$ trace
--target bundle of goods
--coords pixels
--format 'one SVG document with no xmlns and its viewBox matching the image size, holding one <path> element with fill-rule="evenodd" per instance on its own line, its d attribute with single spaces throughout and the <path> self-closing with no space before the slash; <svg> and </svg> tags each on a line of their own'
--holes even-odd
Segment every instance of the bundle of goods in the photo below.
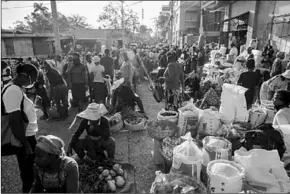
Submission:
<svg viewBox="0 0 290 194">
<path fill-rule="evenodd" d="M 186 193 L 190 194 L 201 193 L 207 193 L 207 190 L 203 183 L 191 177 L 178 174 L 172 174 L 174 173 L 167 174 L 163 174 L 159 171 L 157 171 L 155 180 L 152 184 L 150 191 L 150 193 Z"/>
<path fill-rule="evenodd" d="M 157 120 L 165 120 L 175 123 L 179 122 L 178 121 L 178 112 L 174 111 L 168 111 L 163 109 L 159 112 L 158 112 L 157 116 Z"/>
<path fill-rule="evenodd" d="M 169 121 L 163 120 L 158 121 L 154 121 L 150 120 L 152 121 L 148 121 L 145 127 L 145 128 L 148 132 L 149 136 L 153 138 L 153 139 L 160 140 L 160 141 L 167 137 L 171 137 L 175 135 L 178 131 L 178 128 L 176 124 Z"/>
<path fill-rule="evenodd" d="M 266 123 L 273 123 L 273 121 L 275 114 L 273 101 L 263 100 L 261 100 L 261 107 L 266 109 L 267 115 L 265 122 Z"/>
<path fill-rule="evenodd" d="M 110 132 L 116 132 L 120 131 L 123 127 L 124 124 L 123 123 L 122 117 L 120 113 L 117 113 L 115 114 L 111 117 L 109 118 Z"/>
<path fill-rule="evenodd" d="M 289 174 L 290 176 L 290 153 L 289 155 L 290 151 L 290 125 L 280 125 L 278 126 L 274 126 L 275 129 L 280 131 L 283 135 L 283 137 L 286 149 L 285 153 L 283 155 L 282 161 L 284 162 L 284 166 L 287 171 L 288 176 L 290 177 Z"/>
<path fill-rule="evenodd" d="M 258 106 L 253 106 L 249 111 L 249 121 L 251 125 L 252 128 L 254 128 L 264 123 L 266 119 L 267 115 L 267 114 L 266 110 Z"/>
<path fill-rule="evenodd" d="M 279 131 L 274 129 L 272 125 L 273 124 L 262 124 L 253 130 L 247 131 L 243 136 L 240 141 L 242 146 L 246 149 L 249 150 L 257 148 L 262 149 L 269 150 L 273 150 L 277 149 L 279 154 L 280 158 L 282 158 L 286 150 L 284 141 L 283 136 L 283 134 Z"/>
<path fill-rule="evenodd" d="M 235 150 L 234 161 L 242 165 L 246 172 L 245 183 L 246 187 L 250 189 L 259 193 L 290 193 L 290 183 L 289 178 L 283 164 L 280 160 L 279 154 L 277 150 L 272 150 L 270 151 L 262 149 L 255 149 L 248 151 L 243 147 L 236 151 Z"/>
<path fill-rule="evenodd" d="M 137 131 L 144 130 L 145 126 L 145 120 L 144 114 L 137 112 L 134 111 L 128 108 L 126 108 L 121 111 L 122 118 L 124 120 L 125 128 L 130 131 Z"/>
<path fill-rule="evenodd" d="M 218 95 L 213 88 L 210 88 L 206 93 L 203 98 L 200 105 L 199 104 L 199 108 L 203 110 L 206 109 L 211 108 L 209 107 L 214 107 L 219 108 L 220 104 L 220 99 Z"/>
<path fill-rule="evenodd" d="M 184 107 L 178 109 L 179 113 L 178 125 L 179 129 L 178 134 L 176 135 L 181 136 L 186 134 L 184 133 L 191 132 L 192 137 L 196 137 L 197 133 L 198 121 L 199 116 L 199 112 L 196 108 L 194 104 L 192 102 L 188 102 Z"/>
<path fill-rule="evenodd" d="M 224 75 L 222 77 L 224 83 L 236 84 L 240 76 L 240 74 L 244 71 L 242 70 L 238 71 L 233 68 L 228 68 L 226 69 L 222 71 L 221 71 Z"/>
<path fill-rule="evenodd" d="M 186 141 L 182 143 L 174 148 L 173 153 L 173 161 L 172 166 L 170 172 L 173 173 L 181 174 L 186 175 L 192 177 L 197 180 L 200 180 L 202 153 L 199 147 L 194 143 L 190 133 L 189 131 L 184 137 L 180 137 Z"/>
<path fill-rule="evenodd" d="M 236 163 L 232 161 L 224 160 L 216 160 L 210 162 L 207 167 L 208 181 L 208 190 L 213 193 L 237 193 L 242 191 L 244 178 L 245 178 L 245 170 L 241 165 Z"/>
<path fill-rule="evenodd" d="M 87 161 L 87 162 L 80 165 L 79 164 L 80 180 L 80 184 L 81 188 L 84 193 L 115 193 L 113 192 L 128 193 L 132 191 L 132 185 L 129 181 L 129 176 L 128 171 L 123 169 L 121 165 L 114 163 L 110 161 L 105 161 L 101 163 L 91 161 Z"/>
<path fill-rule="evenodd" d="M 241 86 L 230 84 L 226 84 L 225 82 L 222 87 L 223 89 L 221 97 L 221 105 L 219 111 L 219 112 L 225 116 L 225 119 L 227 123 L 231 123 L 235 121 L 242 122 L 247 122 L 248 120 L 249 114 L 247 108 L 246 100 L 245 97 L 245 93 L 247 89 Z"/>
<path fill-rule="evenodd" d="M 232 156 L 231 149 L 232 151 L 232 144 L 227 139 L 220 137 L 208 136 L 203 139 L 203 150 L 202 148 L 203 158 L 202 165 L 206 167 L 210 161 L 211 161 L 219 159 L 231 160 Z"/>
<path fill-rule="evenodd" d="M 181 144 L 184 140 L 180 139 L 182 138 L 176 137 L 165 137 L 167 138 L 163 139 L 162 144 L 162 151 L 161 153 L 165 158 L 166 159 L 170 161 L 172 161 L 173 155 L 173 150 L 175 146 L 176 148 L 176 146 Z"/>
<path fill-rule="evenodd" d="M 202 138 L 208 135 L 218 135 L 220 129 L 222 125 L 221 118 L 222 120 L 222 115 L 216 110 L 212 107 L 209 109 L 207 109 L 202 112 L 201 112 L 199 120 L 198 131 L 199 138 Z"/>
</svg>

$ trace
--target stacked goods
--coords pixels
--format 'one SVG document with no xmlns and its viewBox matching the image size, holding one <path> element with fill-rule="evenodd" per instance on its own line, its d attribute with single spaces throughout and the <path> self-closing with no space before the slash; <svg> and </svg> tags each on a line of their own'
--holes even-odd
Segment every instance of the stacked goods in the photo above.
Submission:
<svg viewBox="0 0 290 194">
<path fill-rule="evenodd" d="M 243 181 L 245 177 L 245 169 L 240 165 L 232 161 L 222 160 L 216 160 L 210 162 L 207 167 L 208 181 L 208 188 L 211 192 L 222 193 L 237 193 L 242 191 L 243 185 Z"/>
<path fill-rule="evenodd" d="M 197 180 L 200 180 L 201 166 L 202 153 L 198 146 L 192 141 L 192 138 L 190 132 L 181 138 L 187 140 L 174 148 L 173 153 L 173 162 L 170 173 L 174 173 L 186 175 L 192 177 Z"/>
<path fill-rule="evenodd" d="M 171 122 L 176 123 L 178 122 L 178 112 L 174 111 L 170 111 L 162 110 L 159 112 L 158 111 L 157 120 L 167 120 Z"/>
<path fill-rule="evenodd" d="M 172 161 L 173 155 L 173 150 L 175 146 L 176 148 L 176 146 L 181 144 L 182 143 L 182 139 L 178 137 L 168 137 L 164 139 L 163 138 L 162 145 L 162 153 L 165 158 L 170 161 Z"/>
<path fill-rule="evenodd" d="M 122 193 L 126 193 L 130 192 L 130 185 L 128 182 L 128 175 L 126 171 L 119 164 L 115 164 L 109 161 L 106 161 L 102 163 L 98 163 L 91 161 L 87 161 L 87 162 L 79 166 L 80 178 L 80 182 L 81 188 L 84 193 L 114 193 L 117 191 Z"/>
<path fill-rule="evenodd" d="M 171 137 L 175 135 L 178 130 L 178 129 L 177 125 L 169 121 L 163 120 L 165 121 L 162 120 L 158 121 L 148 121 L 145 127 L 148 132 L 149 136 L 152 137 L 152 138 L 160 141 L 167 137 Z"/>
<path fill-rule="evenodd" d="M 176 135 L 181 136 L 186 134 L 184 133 L 190 132 L 194 138 L 197 134 L 198 121 L 199 113 L 197 109 L 195 107 L 193 103 L 188 103 L 187 105 L 183 107 L 178 109 L 179 113 L 178 125 L 179 129 L 178 134 Z"/>
<path fill-rule="evenodd" d="M 109 118 L 110 132 L 116 132 L 120 131 L 123 127 L 123 122 L 122 117 L 120 113 L 117 113 L 115 114 L 111 117 Z"/>
<path fill-rule="evenodd" d="M 163 174 L 160 172 L 156 172 L 156 176 L 155 180 L 152 185 L 150 191 L 150 193 L 188 193 L 192 194 L 199 193 L 207 193 L 206 187 L 205 187 L 203 183 L 191 177 L 183 175 L 169 173 L 171 174 Z"/>
<path fill-rule="evenodd" d="M 203 155 L 203 160 L 202 162 L 203 166 L 207 166 L 209 162 L 215 160 L 219 159 L 223 159 L 230 160 L 231 158 L 232 153 L 231 152 L 232 148 L 232 144 L 227 139 L 220 137 L 208 136 L 203 139 L 203 147 L 202 151 Z"/>
</svg>

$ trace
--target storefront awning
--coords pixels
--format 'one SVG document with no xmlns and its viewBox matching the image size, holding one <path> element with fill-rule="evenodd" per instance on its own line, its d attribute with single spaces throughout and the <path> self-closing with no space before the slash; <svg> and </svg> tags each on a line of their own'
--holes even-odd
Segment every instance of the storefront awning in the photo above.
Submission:
<svg viewBox="0 0 290 194">
<path fill-rule="evenodd" d="M 245 13 L 232 18 L 229 18 L 225 20 L 221 21 L 221 23 L 223 23 L 237 19 L 239 20 L 248 21 L 249 16 L 250 12 L 247 12 Z"/>
</svg>

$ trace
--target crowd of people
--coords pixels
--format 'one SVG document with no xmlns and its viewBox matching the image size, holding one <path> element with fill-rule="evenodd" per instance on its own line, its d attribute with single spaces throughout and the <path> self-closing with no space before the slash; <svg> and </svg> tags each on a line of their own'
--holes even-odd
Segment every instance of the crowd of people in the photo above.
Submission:
<svg viewBox="0 0 290 194">
<path fill-rule="evenodd" d="M 209 59 L 210 52 L 215 46 L 203 45 L 184 45 L 183 49 L 175 46 L 136 48 L 126 49 L 112 52 L 107 48 L 103 55 L 88 53 L 84 56 L 77 53 L 73 53 L 66 56 L 57 56 L 53 59 L 19 59 L 15 62 L 8 60 L 1 60 L 2 100 L 2 156 L 13 155 L 17 156 L 21 179 L 23 184 L 22 192 L 64 192 L 75 193 L 79 192 L 78 176 L 79 178 L 78 163 L 89 158 L 95 160 L 114 159 L 116 143 L 110 134 L 108 120 L 105 115 L 121 111 L 126 107 L 140 112 L 146 115 L 141 99 L 136 92 L 137 86 L 141 84 L 144 80 L 153 79 L 155 84 L 149 88 L 158 92 L 160 98 L 165 98 L 165 110 L 172 110 L 176 111 L 182 106 L 182 102 L 191 98 L 196 102 L 208 97 L 213 98 L 214 95 L 206 95 L 212 86 L 201 85 L 204 79 L 204 65 Z M 263 51 L 262 70 L 257 70 L 251 47 L 249 48 L 246 60 L 242 62 L 247 70 L 240 75 L 237 84 L 248 89 L 245 95 L 248 109 L 257 101 L 268 100 L 273 101 L 277 112 L 272 125 L 283 125 L 290 124 L 290 62 L 286 67 L 284 62 L 285 53 L 275 52 L 271 46 L 267 46 Z M 64 142 L 59 138 L 51 135 L 35 137 L 39 129 L 35 109 L 35 103 L 42 110 L 43 114 L 40 119 L 45 120 L 50 119 L 65 120 L 69 114 L 69 105 L 78 109 L 77 118 L 82 118 L 79 126 L 73 135 L 68 145 L 68 149 L 64 152 Z M 229 52 L 234 62 L 239 62 L 238 50 L 232 42 Z M 69 157 L 74 149 L 79 159 L 77 162 Z M 79 138 L 85 130 L 87 134 L 84 139 Z M 69 91 L 71 91 L 72 98 L 69 102 Z"/>
</svg>

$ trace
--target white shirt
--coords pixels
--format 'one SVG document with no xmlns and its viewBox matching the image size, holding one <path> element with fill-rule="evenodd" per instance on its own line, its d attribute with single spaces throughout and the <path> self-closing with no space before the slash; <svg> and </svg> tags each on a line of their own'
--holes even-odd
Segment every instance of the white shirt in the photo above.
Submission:
<svg viewBox="0 0 290 194">
<path fill-rule="evenodd" d="M 91 72 L 91 68 L 95 66 L 96 66 L 94 62 L 92 61 L 91 63 L 87 62 L 87 67 L 90 74 Z"/>
<path fill-rule="evenodd" d="M 93 83 L 94 82 L 101 82 L 103 83 L 104 81 L 102 73 L 106 70 L 105 69 L 102 65 L 94 65 L 91 69 L 91 73 L 95 74 L 94 75 Z"/>
<path fill-rule="evenodd" d="M 29 121 L 29 124 L 27 125 L 26 132 L 26 136 L 31 136 L 35 135 L 38 130 L 36 112 L 34 108 L 33 102 L 22 92 L 21 88 L 15 85 L 11 85 L 6 91 L 3 96 L 3 101 L 7 113 L 10 113 L 21 110 L 21 104 L 23 96 L 24 96 L 24 111 Z"/>
<path fill-rule="evenodd" d="M 285 107 L 285 108 L 280 109 L 275 115 L 273 121 L 273 126 L 282 125 L 289 125 L 290 123 L 290 108 Z"/>
</svg>

